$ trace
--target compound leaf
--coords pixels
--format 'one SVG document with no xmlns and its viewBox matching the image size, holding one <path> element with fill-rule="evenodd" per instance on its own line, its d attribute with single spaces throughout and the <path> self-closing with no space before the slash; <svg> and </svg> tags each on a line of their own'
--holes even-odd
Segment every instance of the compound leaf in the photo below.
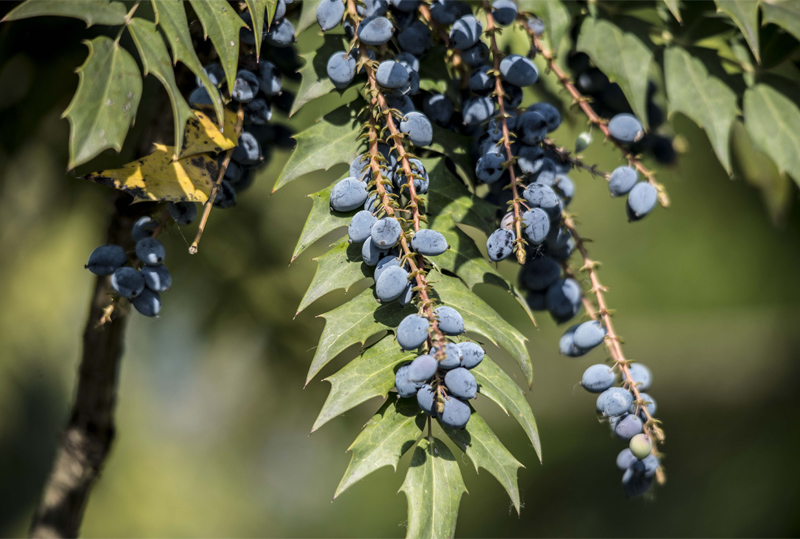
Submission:
<svg viewBox="0 0 800 539">
<path fill-rule="evenodd" d="M 330 311 L 319 316 L 325 319 L 326 323 L 321 336 L 307 376 L 306 384 L 328 363 L 337 355 L 351 345 L 358 343 L 363 345 L 368 338 L 384 330 L 395 329 L 403 317 L 414 312 L 414 308 L 410 306 L 402 307 L 396 302 L 392 302 L 379 306 L 370 287 L 348 302 Z"/>
<path fill-rule="evenodd" d="M 744 100 L 744 114 L 746 130 L 758 147 L 773 159 L 780 171 L 788 173 L 799 186 L 800 184 L 800 128 L 800 110 L 794 102 L 770 86 L 762 83 L 745 91 Z"/>
<path fill-rule="evenodd" d="M 386 397 L 395 384 L 395 371 L 397 366 L 413 359 L 417 355 L 415 351 L 402 351 L 391 336 L 387 336 L 368 348 L 339 371 L 324 380 L 331 383 L 331 390 L 312 428 L 312 433 L 335 417 L 374 397 Z"/>
<path fill-rule="evenodd" d="M 676 112 L 681 112 L 705 130 L 720 161 L 729 174 L 731 169 L 729 140 L 731 128 L 739 112 L 736 94 L 727 85 L 717 78 L 710 75 L 701 61 L 681 47 L 669 47 L 665 53 L 664 66 L 666 87 L 670 115 Z"/>
<path fill-rule="evenodd" d="M 337 212 L 330 208 L 330 195 L 333 188 L 333 184 L 320 191 L 307 196 L 312 199 L 312 207 L 294 250 L 290 263 L 294 261 L 304 250 L 328 233 L 338 228 L 347 226 L 352 218 L 349 214 Z"/>
<path fill-rule="evenodd" d="M 653 53 L 635 34 L 626 32 L 611 22 L 587 17 L 581 27 L 577 43 L 577 49 L 589 55 L 594 63 L 608 76 L 611 81 L 619 84 L 637 117 L 646 124 L 647 115 L 646 104 L 649 68 L 653 58 Z"/>
<path fill-rule="evenodd" d="M 448 215 L 456 222 L 474 227 L 490 235 L 495 229 L 495 217 L 496 207 L 482 199 L 472 195 L 463 183 L 448 170 L 442 158 L 436 159 L 422 159 L 423 164 L 430 178 L 430 184 L 427 206 L 432 224 L 438 216 Z"/>
<path fill-rule="evenodd" d="M 355 284 L 365 278 L 372 277 L 372 272 L 367 270 L 366 265 L 362 263 L 361 250 L 361 244 L 350 244 L 347 235 L 337 241 L 326 253 L 314 259 L 319 265 L 312 281 L 302 299 L 295 316 L 319 298 L 332 291 L 343 287 L 346 293 Z"/>
<path fill-rule="evenodd" d="M 40 16 L 54 16 L 78 18 L 84 21 L 89 27 L 95 24 L 108 25 L 121 25 L 125 23 L 127 10 L 122 2 L 103 0 L 28 0 L 19 5 L 8 13 L 1 22 L 11 21 Z"/>
<path fill-rule="evenodd" d="M 224 125 L 223 120 L 224 112 L 222 99 L 217 87 L 213 85 L 198 58 L 193 47 L 183 0 L 160 0 L 151 3 L 155 12 L 156 23 L 164 32 L 173 54 L 174 63 L 181 62 L 185 65 L 198 77 L 211 98 L 220 126 Z M 227 133 L 234 133 L 232 129 Z"/>
<path fill-rule="evenodd" d="M 186 201 L 203 203 L 207 201 L 213 184 L 218 174 L 218 163 L 207 154 L 200 154 L 178 160 L 173 159 L 174 147 L 155 144 L 156 149 L 153 153 L 117 169 L 101 171 L 87 175 L 85 178 L 96 183 L 113 187 L 134 196 L 134 202 L 151 201 Z"/>
<path fill-rule="evenodd" d="M 493 361 L 488 356 L 484 356 L 483 362 L 471 371 L 479 385 L 481 395 L 485 396 L 496 403 L 508 414 L 517 420 L 529 438 L 535 451 L 541 460 L 541 445 L 536 420 L 521 388 Z"/>
<path fill-rule="evenodd" d="M 298 90 L 289 115 L 294 115 L 306 103 L 335 91 L 335 87 L 327 74 L 327 61 L 335 52 L 347 49 L 343 45 L 341 35 L 326 34 L 322 45 L 315 50 L 299 54 L 305 62 L 299 71 L 301 78 L 300 86 Z"/>
<path fill-rule="evenodd" d="M 189 119 L 195 115 L 183 97 L 177 85 L 169 54 L 160 33 L 153 22 L 135 16 L 129 24 L 128 28 L 141 58 L 145 75 L 152 73 L 162 84 L 168 93 L 173 110 L 174 122 L 174 132 L 176 153 L 175 158 L 179 155 L 184 143 L 184 127 Z"/>
<path fill-rule="evenodd" d="M 225 72 L 228 88 L 233 88 L 237 70 L 239 50 L 239 38 L 240 28 L 247 26 L 229 3 L 224 0 L 189 0 L 203 27 L 206 38 L 210 38 Z"/>
<path fill-rule="evenodd" d="M 756 61 L 760 63 L 758 16 L 759 2 L 752 0 L 714 0 L 718 11 L 724 13 L 736 24 L 743 34 L 755 57 Z"/>
<path fill-rule="evenodd" d="M 69 169 L 92 159 L 105 149 L 112 148 L 119 152 L 125 137 L 135 117 L 142 91 L 142 81 L 139 69 L 133 57 L 116 42 L 105 36 L 100 36 L 85 43 L 89 49 L 87 60 L 77 71 L 79 78 L 78 88 L 64 115 L 71 123 Z"/>
<path fill-rule="evenodd" d="M 443 427 L 445 431 L 454 443 L 465 452 L 475 467 L 477 474 L 479 468 L 483 468 L 495 477 L 507 492 L 519 516 L 521 507 L 520 493 L 517 478 L 517 469 L 524 467 L 520 462 L 516 460 L 491 429 L 484 419 L 473 410 L 466 428 L 459 430 L 454 430 Z"/>
<path fill-rule="evenodd" d="M 296 145 L 273 189 L 273 192 L 304 175 L 319 170 L 328 170 L 336 164 L 349 164 L 358 154 L 359 142 L 357 138 L 359 129 L 354 108 L 350 105 L 346 105 L 335 110 L 307 129 L 295 135 Z"/>
<path fill-rule="evenodd" d="M 442 539 L 454 537 L 460 499 L 466 490 L 457 461 L 446 444 L 437 438 L 423 438 L 415 450 L 404 482 L 400 488 L 406 495 L 408 502 L 408 511 L 407 538 L 433 538 Z"/>
</svg>

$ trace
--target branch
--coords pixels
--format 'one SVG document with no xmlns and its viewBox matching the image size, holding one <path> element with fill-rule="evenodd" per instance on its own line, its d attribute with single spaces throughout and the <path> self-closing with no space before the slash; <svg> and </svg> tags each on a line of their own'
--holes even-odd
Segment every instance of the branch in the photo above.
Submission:
<svg viewBox="0 0 800 539">
<path fill-rule="evenodd" d="M 606 121 L 600 118 L 589 103 L 589 99 L 581 94 L 572 82 L 570 78 L 557 64 L 553 52 L 543 45 L 539 37 L 524 23 L 524 18 L 520 18 L 522 28 L 528 33 L 533 45 L 540 53 L 545 60 L 549 70 L 555 73 L 560 84 L 566 89 L 588 118 L 589 122 L 599 128 L 604 134 L 607 139 L 612 141 L 620 150 L 631 166 L 641 173 L 651 185 L 657 189 L 659 203 L 664 207 L 668 207 L 670 203 L 665 187 L 655 179 L 655 173 L 646 168 L 639 159 L 622 144 L 611 137 Z"/>
<path fill-rule="evenodd" d="M 615 365 L 621 372 L 624 386 L 633 394 L 635 402 L 645 416 L 644 430 L 651 439 L 663 443 L 665 438 L 663 431 L 658 425 L 658 421 L 652 416 L 644 405 L 646 401 L 642 397 L 640 392 L 630 373 L 630 360 L 626 359 L 622 349 L 620 339 L 615 331 L 604 295 L 607 290 L 601 283 L 597 275 L 598 262 L 592 259 L 587 252 L 583 238 L 578 234 L 573 217 L 563 214 L 564 225 L 571 233 L 576 243 L 576 247 L 582 258 L 583 265 L 580 269 L 588 274 L 591 286 L 590 292 L 594 295 L 598 308 L 595 310 L 593 303 L 584 296 L 583 303 L 588 315 L 593 319 L 603 323 L 607 332 L 604 343 Z M 565 262 L 563 266 L 566 274 L 574 279 L 574 273 Z M 656 478 L 660 484 L 665 480 L 663 471 L 660 467 Z M 653 452 L 658 457 L 658 453 L 654 443 Z"/>
<path fill-rule="evenodd" d="M 610 174 L 597 169 L 597 165 L 588 165 L 578 156 L 573 156 L 571 152 L 565 148 L 559 146 L 549 139 L 544 139 L 541 143 L 543 147 L 552 151 L 564 163 L 568 163 L 574 168 L 579 168 L 588 172 L 593 176 L 600 177 L 609 182 Z"/>
</svg>

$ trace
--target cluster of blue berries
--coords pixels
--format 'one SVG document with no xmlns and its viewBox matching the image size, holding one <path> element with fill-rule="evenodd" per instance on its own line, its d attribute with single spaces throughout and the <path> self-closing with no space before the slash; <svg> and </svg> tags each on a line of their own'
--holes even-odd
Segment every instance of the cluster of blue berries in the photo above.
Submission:
<svg viewBox="0 0 800 539">
<path fill-rule="evenodd" d="M 636 221 L 641 219 L 649 213 L 656 205 L 658 198 L 658 192 L 652 184 L 646 181 L 639 181 L 636 169 L 629 166 L 620 166 L 610 174 L 608 187 L 612 197 L 628 196 L 627 200 L 626 209 L 629 221 Z M 610 120 L 608 125 L 609 133 L 613 139 L 627 146 L 636 142 L 644 136 L 644 130 L 642 125 L 634 115 L 627 113 L 621 113 L 616 115 Z"/>
</svg>

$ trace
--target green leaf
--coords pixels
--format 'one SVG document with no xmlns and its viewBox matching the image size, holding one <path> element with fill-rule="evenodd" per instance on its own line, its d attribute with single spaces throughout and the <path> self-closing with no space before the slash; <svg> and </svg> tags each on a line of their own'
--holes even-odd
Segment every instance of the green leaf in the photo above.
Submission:
<svg viewBox="0 0 800 539">
<path fill-rule="evenodd" d="M 626 32 L 609 21 L 586 18 L 581 27 L 576 49 L 589 55 L 592 60 L 612 81 L 617 83 L 623 91 L 637 117 L 647 126 L 647 114 L 646 107 L 648 76 L 653 53 L 635 34 Z"/>
<path fill-rule="evenodd" d="M 370 420 L 348 450 L 352 452 L 352 458 L 335 493 L 334 499 L 355 483 L 371 473 L 385 466 L 391 466 L 396 471 L 399 460 L 414 444 L 425 425 L 427 420 L 414 399 L 400 399 L 395 395 L 390 397 L 377 413 Z"/>
<path fill-rule="evenodd" d="M 675 18 L 680 24 L 684 24 L 683 23 L 680 12 L 679 4 L 679 0 L 663 0 L 669 10 Z"/>
<path fill-rule="evenodd" d="M 84 21 L 89 27 L 95 24 L 108 25 L 121 25 L 125 23 L 127 10 L 122 2 L 103 0 L 29 0 L 22 3 L 12 10 L 3 18 L 2 22 L 11 21 L 40 16 L 54 16 L 78 18 Z"/>
<path fill-rule="evenodd" d="M 758 2 L 754 0 L 715 0 L 718 12 L 722 12 L 732 19 L 741 31 L 752 51 L 756 59 L 760 64 L 760 59 L 758 27 Z"/>
<path fill-rule="evenodd" d="M 420 59 L 419 82 L 419 88 L 424 91 L 446 94 L 450 88 L 450 79 L 445 61 L 446 55 L 446 48 L 440 45 L 435 45 L 431 50 Z"/>
<path fill-rule="evenodd" d="M 770 86 L 763 84 L 759 84 L 744 93 L 744 110 L 745 126 L 749 135 L 760 149 L 772 158 L 781 172 L 787 172 L 800 186 L 800 110 L 794 102 Z"/>
<path fill-rule="evenodd" d="M 777 25 L 793 35 L 796 39 L 800 40 L 800 5 L 794 0 L 761 0 L 761 4 L 763 16 L 763 24 L 772 23 Z"/>
<path fill-rule="evenodd" d="M 430 186 L 428 196 L 428 211 L 432 224 L 439 215 L 450 215 L 453 221 L 477 228 L 487 234 L 491 234 L 495 229 L 495 217 L 496 207 L 483 199 L 473 196 L 464 184 L 448 170 L 442 158 L 422 159 L 423 164 L 430 178 Z"/>
<path fill-rule="evenodd" d="M 425 538 L 446 539 L 454 536 L 460 499 L 467 490 L 464 484 L 458 464 L 448 446 L 436 437 L 432 440 L 423 438 L 415 450 L 404 482 L 400 489 L 405 493 L 408 501 L 408 510 L 407 539 L 416 538 Z"/>
<path fill-rule="evenodd" d="M 273 193 L 280 188 L 306 174 L 319 170 L 327 170 L 338 164 L 350 164 L 358 154 L 360 143 L 358 139 L 359 129 L 355 108 L 350 104 L 339 108 L 328 114 L 312 126 L 294 136 L 297 143 L 273 189 Z"/>
<path fill-rule="evenodd" d="M 323 255 L 314 259 L 318 264 L 317 271 L 298 308 L 295 316 L 319 298 L 332 291 L 343 287 L 346 293 L 355 284 L 365 278 L 372 278 L 372 273 L 362 261 L 360 244 L 349 244 L 349 238 L 345 236 L 339 240 Z"/>
<path fill-rule="evenodd" d="M 380 306 L 374 296 L 372 288 L 368 288 L 353 299 L 331 311 L 320 315 L 326 322 L 307 376 L 306 384 L 328 363 L 337 355 L 351 345 L 358 343 L 363 345 L 368 338 L 384 330 L 394 329 L 406 315 L 413 313 L 415 309 L 411 306 L 401 307 L 398 302 L 391 302 Z"/>
<path fill-rule="evenodd" d="M 326 95 L 336 90 L 327 73 L 327 63 L 329 59 L 335 52 L 347 49 L 343 44 L 343 35 L 325 34 L 323 44 L 317 49 L 299 55 L 305 62 L 299 71 L 301 78 L 300 86 L 298 90 L 289 115 L 294 115 L 304 105 L 313 100 Z"/>
<path fill-rule="evenodd" d="M 473 178 L 474 170 L 470 155 L 470 150 L 472 139 L 441 127 L 437 125 L 433 124 L 433 142 L 424 148 L 452 159 L 455 164 L 457 170 L 462 177 L 468 180 Z"/>
<path fill-rule="evenodd" d="M 521 388 L 493 361 L 485 355 L 483 361 L 471 371 L 479 385 L 480 394 L 488 398 L 498 404 L 504 412 L 517 420 L 529 438 L 541 462 L 541 445 L 536 420 Z"/>
<path fill-rule="evenodd" d="M 162 84 L 167 91 L 173 108 L 175 146 L 177 159 L 184 146 L 184 128 L 188 120 L 195 116 L 177 86 L 169 54 L 162 38 L 155 24 L 147 20 L 136 17 L 131 20 L 128 27 L 141 58 L 145 75 L 152 73 Z"/>
<path fill-rule="evenodd" d="M 312 433 L 335 417 L 374 397 L 386 397 L 395 384 L 395 370 L 400 364 L 413 360 L 417 354 L 413 351 L 402 351 L 392 336 L 387 336 L 370 347 L 335 374 L 324 380 L 331 383 L 331 390 L 312 428 Z"/>
<path fill-rule="evenodd" d="M 312 207 L 293 253 L 290 263 L 294 261 L 302 252 L 315 242 L 327 234 L 338 228 L 348 226 L 351 219 L 351 215 L 334 211 L 330 207 L 330 196 L 334 183 L 318 192 L 307 196 L 312 199 Z"/>
<path fill-rule="evenodd" d="M 546 30 L 545 35 L 550 41 L 552 48 L 557 50 L 564 34 L 571 22 L 572 17 L 565 2 L 554 0 L 519 0 L 519 10 L 522 12 L 529 12 L 535 15 L 545 23 Z"/>
<path fill-rule="evenodd" d="M 267 4 L 267 0 L 245 0 L 250 14 L 253 27 L 256 51 L 256 56 L 260 58 L 260 49 L 262 40 L 265 14 Z"/>
<path fill-rule="evenodd" d="M 664 66 L 666 89 L 670 115 L 680 111 L 705 130 L 714 149 L 722 165 L 730 174 L 731 170 L 729 142 L 731 126 L 738 115 L 737 96 L 726 84 L 719 79 L 710 75 L 701 61 L 682 48 L 673 46 L 665 52 Z"/>
<path fill-rule="evenodd" d="M 71 169 L 94 158 L 105 149 L 112 148 L 119 152 L 126 135 L 135 117 L 142 91 L 142 81 L 139 69 L 133 57 L 116 42 L 105 36 L 100 36 L 85 43 L 89 49 L 87 60 L 77 71 L 79 78 L 78 88 L 64 115 L 70 122 L 70 155 L 68 167 Z"/>
<path fill-rule="evenodd" d="M 239 37 L 240 29 L 247 26 L 233 8 L 226 0 L 189 0 L 203 27 L 206 38 L 210 38 L 219 58 L 221 64 L 226 74 L 228 88 L 233 88 L 237 71 L 239 50 Z"/>
<path fill-rule="evenodd" d="M 304 0 L 301 4 L 301 13 L 298 21 L 295 26 L 296 32 L 298 36 L 308 28 L 316 24 L 317 24 L 316 17 L 316 12 L 321 0 Z"/>
<path fill-rule="evenodd" d="M 446 433 L 457 446 L 465 452 L 475 467 L 477 474 L 479 468 L 484 468 L 497 479 L 507 492 L 519 516 L 521 505 L 519 487 L 517 481 L 517 470 L 524 467 L 520 462 L 516 460 L 491 429 L 484 419 L 473 410 L 466 428 L 459 430 L 453 430 L 442 426 Z"/>
<path fill-rule="evenodd" d="M 189 68 L 195 75 L 199 77 L 204 87 L 211 97 L 217 117 L 218 123 L 222 127 L 224 120 L 224 111 L 222 99 L 217 87 L 213 85 L 198 58 L 193 47 L 183 0 L 159 0 L 151 3 L 155 12 L 156 23 L 164 32 L 173 54 L 174 63 L 181 62 Z"/>
<path fill-rule="evenodd" d="M 460 279 L 440 274 L 433 284 L 434 291 L 440 296 L 442 303 L 459 311 L 464 318 L 466 330 L 482 335 L 491 342 L 506 349 L 518 364 L 530 386 L 533 380 L 533 373 L 531 361 L 525 344 L 527 340 L 522 334 L 507 322 L 493 309 L 485 302 L 468 288 Z"/>
</svg>

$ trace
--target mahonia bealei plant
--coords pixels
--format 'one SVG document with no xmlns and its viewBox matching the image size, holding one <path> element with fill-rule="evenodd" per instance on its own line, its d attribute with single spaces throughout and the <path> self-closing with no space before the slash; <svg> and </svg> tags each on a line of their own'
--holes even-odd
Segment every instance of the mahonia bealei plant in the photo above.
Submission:
<svg viewBox="0 0 800 539">
<path fill-rule="evenodd" d="M 741 116 L 748 136 L 785 172 L 800 179 L 800 164 L 788 136 L 800 127 L 800 109 L 755 72 L 763 54 L 758 41 L 758 19 L 796 37 L 800 9 L 764 1 L 748 12 L 713 3 L 730 23 L 723 40 L 741 65 L 722 79 L 686 48 L 698 39 L 683 26 L 683 19 L 709 16 L 708 3 L 659 2 L 647 22 L 653 41 L 630 29 L 623 8 L 608 11 L 602 2 L 571 3 L 554 0 L 243 0 L 154 0 L 149 11 L 110 0 L 63 2 L 27 0 L 11 11 L 3 21 L 46 15 L 76 18 L 117 31 L 90 39 L 76 94 L 64 114 L 71 124 L 69 169 L 85 164 L 107 149 L 121 150 L 142 98 L 142 75 L 153 74 L 167 90 L 174 117 L 174 146 L 156 144 L 153 152 L 119 168 L 85 174 L 84 178 L 126 193 L 126 203 L 147 202 L 115 242 L 96 248 L 87 259 L 104 302 L 97 328 L 125 319 L 128 304 L 147 317 L 161 313 L 161 295 L 173 285 L 158 235 L 168 227 L 198 225 L 188 251 L 195 254 L 213 208 L 228 209 L 261 176 L 275 149 L 293 149 L 274 185 L 273 192 L 313 172 L 341 170 L 322 191 L 311 194 L 312 206 L 291 258 L 293 262 L 310 246 L 335 231 L 348 230 L 317 260 L 317 273 L 297 308 L 298 313 L 329 292 L 371 279 L 374 284 L 329 312 L 307 375 L 307 383 L 350 346 L 360 345 L 358 356 L 326 379 L 332 388 L 311 431 L 377 396 L 385 401 L 350 447 L 352 456 L 334 498 L 374 471 L 412 454 L 402 487 L 408 501 L 407 537 L 453 537 L 461 498 L 466 489 L 452 445 L 499 480 L 519 513 L 523 504 L 516 478 L 520 465 L 473 406 L 487 399 L 516 419 L 541 459 L 540 436 L 523 388 L 486 353 L 508 353 L 531 389 L 534 375 L 525 335 L 472 291 L 486 283 L 512 296 L 534 323 L 534 312 L 548 313 L 557 324 L 569 324 L 552 352 L 577 359 L 604 345 L 609 359 L 586 368 L 580 383 L 587 392 L 597 395 L 596 414 L 625 446 L 616 458 L 627 497 L 644 495 L 666 480 L 660 449 L 665 439 L 649 390 L 654 376 L 646 366 L 626 358 L 598 272 L 569 203 L 579 194 L 577 175 L 607 181 L 610 198 L 624 197 L 627 220 L 633 224 L 671 201 L 648 163 L 667 167 L 679 158 L 662 103 L 704 127 L 721 165 L 731 174 L 730 133 Z M 581 156 L 598 136 L 623 164 L 607 173 Z M 312 102 L 322 118 L 298 134 L 273 119 L 273 112 L 287 119 Z M 555 138 L 567 113 L 588 124 L 571 149 Z M 497 264 L 519 265 L 518 285 L 505 280 Z M 486 235 L 485 253 L 461 224 Z M 537 90 L 546 79 L 567 102 Z M 737 77 L 748 85 L 741 103 L 736 94 Z M 127 31 L 135 50 L 128 52 L 120 40 Z M 191 85 L 175 74 L 189 68 Z M 304 45 L 320 39 L 316 51 Z M 78 529 L 55 526 L 69 535 Z"/>
</svg>

